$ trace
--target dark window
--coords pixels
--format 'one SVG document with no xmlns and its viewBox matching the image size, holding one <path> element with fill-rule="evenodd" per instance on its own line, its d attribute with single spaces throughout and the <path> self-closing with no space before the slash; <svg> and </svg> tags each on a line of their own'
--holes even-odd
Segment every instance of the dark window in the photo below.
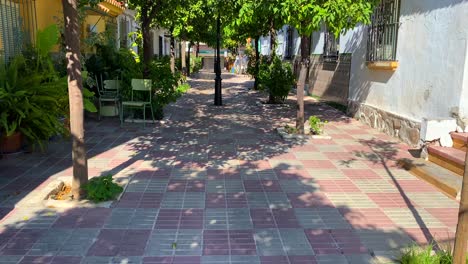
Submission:
<svg viewBox="0 0 468 264">
<path fill-rule="evenodd" d="M 120 21 L 120 27 L 119 25 L 120 33 L 119 35 L 120 39 L 120 48 L 128 48 L 129 43 L 128 42 L 129 26 L 129 22 L 126 17 L 123 17 Z"/>
<path fill-rule="evenodd" d="M 294 28 L 289 26 L 288 27 L 286 34 L 286 46 L 284 59 L 291 59 L 293 56 L 294 38 Z"/>
<path fill-rule="evenodd" d="M 158 44 L 159 50 L 159 56 L 162 57 L 163 55 L 163 37 L 161 36 L 159 36 L 159 46 Z"/>
<path fill-rule="evenodd" d="M 367 61 L 392 61 L 396 60 L 396 55 L 397 39 L 399 23 L 399 16 L 400 0 L 381 0 L 381 2 L 375 9 L 371 19 L 371 24 L 368 28 L 367 57 Z"/>
<path fill-rule="evenodd" d="M 333 33 L 326 30 L 324 36 L 325 34 L 324 46 L 323 57 L 325 61 L 335 61 L 338 59 L 339 55 L 339 36 L 337 39 Z"/>
</svg>

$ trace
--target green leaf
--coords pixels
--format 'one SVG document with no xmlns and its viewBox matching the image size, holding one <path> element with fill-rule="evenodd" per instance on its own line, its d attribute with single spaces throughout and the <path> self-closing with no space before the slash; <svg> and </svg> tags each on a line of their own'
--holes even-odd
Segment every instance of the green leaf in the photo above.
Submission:
<svg viewBox="0 0 468 264">
<path fill-rule="evenodd" d="M 85 98 L 83 100 L 84 109 L 89 112 L 93 112 L 93 113 L 97 112 L 97 108 L 96 107 L 89 99 Z"/>
<path fill-rule="evenodd" d="M 55 24 L 50 24 L 52 25 L 48 26 L 42 30 L 38 30 L 36 40 L 36 48 L 38 52 L 41 56 L 47 56 L 49 52 L 53 47 L 54 45 L 58 43 L 59 37 L 59 33 L 58 26 Z"/>
</svg>

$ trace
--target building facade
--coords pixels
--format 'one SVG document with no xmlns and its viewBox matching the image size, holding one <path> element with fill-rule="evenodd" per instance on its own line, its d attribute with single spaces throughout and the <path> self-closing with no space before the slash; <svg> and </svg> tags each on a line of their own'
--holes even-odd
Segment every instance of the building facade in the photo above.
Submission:
<svg viewBox="0 0 468 264">
<path fill-rule="evenodd" d="M 349 114 L 367 124 L 415 146 L 422 142 L 421 127 L 426 120 L 455 120 L 460 130 L 468 130 L 468 1 L 460 0 L 382 0 L 380 6 L 374 12 L 371 25 L 360 25 L 336 38 L 324 28 L 312 34 L 311 63 L 308 79 L 307 93 L 348 105 Z M 287 33 L 286 26 L 277 33 L 283 36 L 286 41 L 278 41 L 277 54 L 296 62 L 299 61 L 300 40 L 296 33 Z M 269 55 L 269 37 L 261 39 L 262 54 Z M 287 50 L 292 51 L 292 56 L 288 56 Z"/>
</svg>

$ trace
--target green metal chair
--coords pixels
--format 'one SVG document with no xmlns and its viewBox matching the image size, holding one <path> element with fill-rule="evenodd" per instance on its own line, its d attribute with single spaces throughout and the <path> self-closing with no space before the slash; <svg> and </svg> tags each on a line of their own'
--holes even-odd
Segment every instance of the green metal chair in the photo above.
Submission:
<svg viewBox="0 0 468 264">
<path fill-rule="evenodd" d="M 102 88 L 99 88 L 99 84 L 97 81 L 97 84 L 99 92 L 99 121 L 101 117 L 101 112 L 102 106 L 104 102 L 113 102 L 115 105 L 115 114 L 119 116 L 119 111 L 120 93 L 119 95 L 120 87 L 121 85 L 120 80 L 106 80 L 102 81 L 102 76 L 101 79 Z"/>
<path fill-rule="evenodd" d="M 124 112 L 125 108 L 139 108 L 143 110 L 144 126 L 146 126 L 146 107 L 149 106 L 151 110 L 152 119 L 154 123 L 154 116 L 152 104 L 152 81 L 149 79 L 132 79 L 131 84 L 132 89 L 131 92 L 131 101 L 123 101 L 121 104 L 120 118 L 121 122 L 121 126 L 123 126 L 124 118 Z M 144 95 L 148 92 L 148 100 L 139 100 L 141 101 L 134 100 L 134 92 L 138 92 Z"/>
</svg>

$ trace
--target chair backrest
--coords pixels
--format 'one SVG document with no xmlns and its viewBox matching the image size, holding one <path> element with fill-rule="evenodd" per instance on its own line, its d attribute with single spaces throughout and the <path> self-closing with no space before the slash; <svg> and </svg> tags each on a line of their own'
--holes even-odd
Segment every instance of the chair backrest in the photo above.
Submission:
<svg viewBox="0 0 468 264">
<path fill-rule="evenodd" d="M 103 84 L 104 91 L 107 91 L 118 92 L 120 88 L 120 81 L 118 80 L 105 80 L 104 79 Z"/>
<path fill-rule="evenodd" d="M 152 96 L 151 92 L 152 88 L 152 80 L 150 79 L 132 79 L 131 83 L 132 89 L 132 93 L 131 97 L 133 102 L 133 95 L 134 91 L 144 92 L 148 92 L 149 94 L 149 98 L 148 102 L 151 102 Z"/>
<path fill-rule="evenodd" d="M 96 74 L 95 76 L 96 86 L 100 95 L 104 94 L 103 93 L 103 87 L 102 87 L 103 85 L 102 74 Z"/>
</svg>

